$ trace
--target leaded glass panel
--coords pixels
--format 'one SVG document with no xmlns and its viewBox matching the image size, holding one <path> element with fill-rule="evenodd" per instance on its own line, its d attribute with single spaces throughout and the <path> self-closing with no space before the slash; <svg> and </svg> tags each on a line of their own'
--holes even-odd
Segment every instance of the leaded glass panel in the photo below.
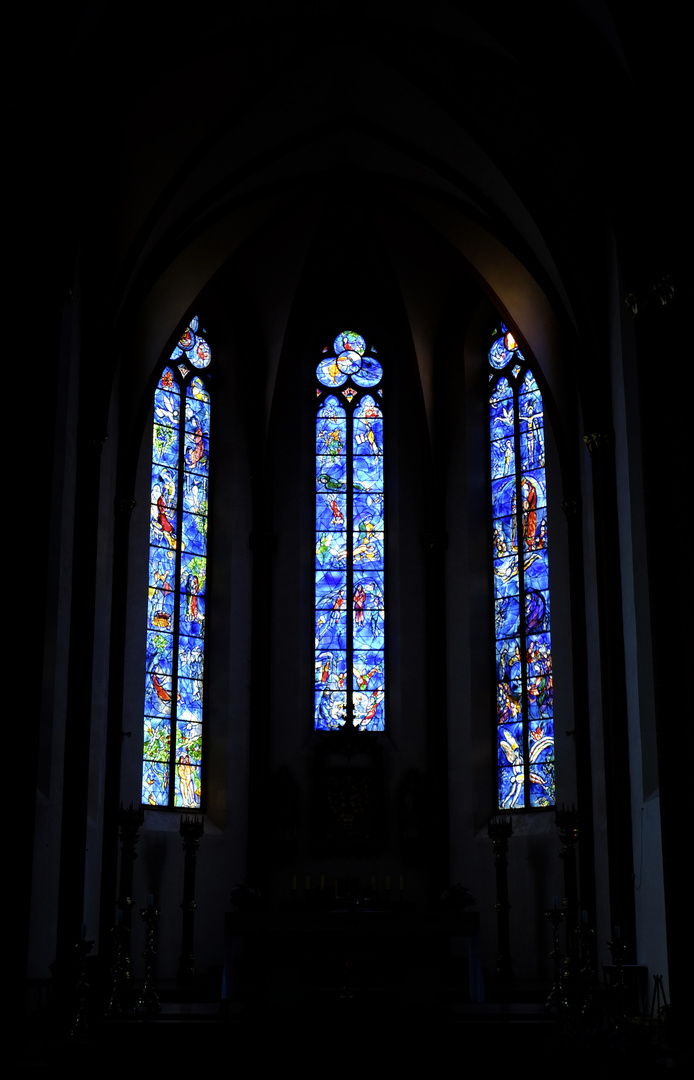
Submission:
<svg viewBox="0 0 694 1080">
<path fill-rule="evenodd" d="M 152 443 L 149 586 L 146 646 L 142 802 L 149 806 L 200 807 L 203 752 L 205 620 L 210 420 L 210 396 L 204 372 L 211 362 L 211 351 L 196 316 L 185 330 L 171 355 L 171 362 L 183 357 L 191 363 L 165 367 L 155 391 Z"/>
<path fill-rule="evenodd" d="M 362 335 L 348 330 L 335 336 L 332 356 L 327 346 L 317 367 L 316 474 L 315 696 L 314 723 L 316 730 L 338 730 L 349 721 L 359 730 L 384 730 L 385 671 L 384 534 L 384 429 L 382 408 L 367 391 L 374 387 L 382 400 L 382 366 Z M 328 391 L 341 386 L 341 401 Z"/>
<path fill-rule="evenodd" d="M 503 324 L 489 351 L 491 390 L 489 401 L 494 608 L 498 750 L 498 806 L 504 810 L 555 805 L 554 741 L 544 424 L 543 395 L 512 334 Z"/>
</svg>

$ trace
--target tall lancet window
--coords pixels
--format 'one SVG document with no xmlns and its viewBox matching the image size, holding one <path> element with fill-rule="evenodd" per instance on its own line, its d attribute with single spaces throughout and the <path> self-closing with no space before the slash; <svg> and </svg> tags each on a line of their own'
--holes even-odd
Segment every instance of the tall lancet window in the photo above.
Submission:
<svg viewBox="0 0 694 1080">
<path fill-rule="evenodd" d="M 317 368 L 316 471 L 315 693 L 314 720 L 316 730 L 338 730 L 349 722 L 358 730 L 383 731 L 385 714 L 384 445 L 382 369 L 374 348 L 358 333 L 347 331 L 337 334 L 332 347 L 326 346 Z"/>
<path fill-rule="evenodd" d="M 544 423 L 542 396 L 534 376 L 511 333 L 502 323 L 488 354 L 490 373 L 491 501 L 493 537 L 498 758 L 498 804 L 501 809 L 539 808 L 555 805 L 553 702 Z"/>
<path fill-rule="evenodd" d="M 209 368 L 212 353 L 196 316 L 186 329 L 163 371 L 155 391 L 152 443 L 151 502 L 146 657 L 142 802 L 151 806 L 200 808 L 203 740 L 203 708 L 210 418 Z"/>
</svg>

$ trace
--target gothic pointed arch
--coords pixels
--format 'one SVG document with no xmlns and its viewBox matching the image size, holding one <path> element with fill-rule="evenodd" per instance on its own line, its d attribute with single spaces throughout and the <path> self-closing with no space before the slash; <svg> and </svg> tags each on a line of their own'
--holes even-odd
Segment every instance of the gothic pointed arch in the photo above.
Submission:
<svg viewBox="0 0 694 1080">
<path fill-rule="evenodd" d="M 209 385 L 209 367 L 213 356 L 197 315 L 190 322 L 162 370 L 154 395 L 152 440 L 151 493 L 142 784 L 142 803 L 149 806 L 199 808 L 202 800 L 206 581 L 211 399 Z"/>
<path fill-rule="evenodd" d="M 547 520 L 547 496 L 543 400 L 533 369 L 522 354 L 512 332 L 503 324 L 495 331 L 488 357 L 490 372 L 489 418 L 490 432 L 492 529 L 494 576 L 494 635 L 495 639 L 498 805 L 500 809 L 544 808 L 555 804 L 554 717 Z"/>
<path fill-rule="evenodd" d="M 316 460 L 315 699 L 314 720 L 315 730 L 338 730 L 351 720 L 351 726 L 362 731 L 382 731 L 385 725 L 385 612 L 383 371 L 375 346 L 355 331 L 340 331 L 330 347 L 326 346 L 317 367 Z"/>
</svg>

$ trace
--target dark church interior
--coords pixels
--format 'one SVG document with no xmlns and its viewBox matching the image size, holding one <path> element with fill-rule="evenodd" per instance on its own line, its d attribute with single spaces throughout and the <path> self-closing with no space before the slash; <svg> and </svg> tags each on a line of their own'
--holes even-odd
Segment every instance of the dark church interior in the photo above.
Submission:
<svg viewBox="0 0 694 1080">
<path fill-rule="evenodd" d="M 372 1069 L 455 1061 L 492 1072 L 590 1068 L 596 1075 L 674 1073 L 692 1065 L 684 1037 L 689 879 L 683 827 L 688 589 L 671 578 L 688 530 L 680 491 L 684 445 L 683 254 L 691 219 L 685 197 L 684 18 L 667 2 L 652 10 L 598 0 L 523 5 L 465 0 L 200 2 L 190 8 L 84 0 L 10 18 L 10 245 L 15 273 L 11 319 L 32 360 L 25 384 L 35 435 L 27 441 L 35 483 L 24 634 L 34 647 L 22 759 L 21 844 L 7 840 L 7 878 L 23 884 L 7 919 L 20 941 L 17 1068 L 23 1073 L 111 1062 L 115 1069 L 229 1063 Z M 362 336 L 383 369 L 384 591 L 385 646 L 377 667 L 387 689 L 368 698 L 382 725 L 314 724 L 315 417 L 317 367 L 345 333 Z M 143 795 L 144 686 L 168 696 L 146 669 L 150 530 L 172 529 L 150 491 L 155 389 L 189 326 L 199 326 L 210 351 L 204 665 L 199 681 L 202 759 L 194 797 L 189 759 L 172 757 L 170 804 Z M 533 746 L 511 796 L 497 797 L 497 769 L 516 747 L 497 738 L 499 649 L 495 652 L 495 538 L 490 497 L 489 346 L 500 332 L 514 343 L 542 393 L 547 505 L 535 548 L 548 536 L 553 709 L 552 795 L 531 799 Z M 185 596 L 188 621 L 203 620 L 198 578 Z M 365 675 L 347 699 L 367 701 Z"/>
</svg>

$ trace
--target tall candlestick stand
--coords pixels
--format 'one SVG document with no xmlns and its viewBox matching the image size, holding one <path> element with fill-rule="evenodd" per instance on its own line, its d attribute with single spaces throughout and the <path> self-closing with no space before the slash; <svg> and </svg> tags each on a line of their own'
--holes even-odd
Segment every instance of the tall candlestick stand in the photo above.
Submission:
<svg viewBox="0 0 694 1080">
<path fill-rule="evenodd" d="M 595 950 L 594 941 L 596 932 L 585 923 L 580 924 L 578 935 L 580 943 L 581 963 L 580 974 L 583 996 L 582 1012 L 585 1016 L 592 1011 L 595 985 L 595 975 L 592 960 Z"/>
<path fill-rule="evenodd" d="M 84 937 L 76 944 L 74 954 L 76 979 L 75 984 L 76 1013 L 70 1032 L 70 1038 L 75 1041 L 86 1037 L 88 1025 L 88 1011 L 87 1002 L 90 989 L 86 974 L 86 965 L 87 957 L 93 948 L 94 940 L 88 940 Z"/>
<path fill-rule="evenodd" d="M 498 945 L 496 963 L 496 972 L 498 981 L 501 986 L 510 987 L 515 982 L 510 947 L 510 931 L 509 916 L 510 906 L 508 898 L 508 840 L 512 834 L 512 818 L 494 818 L 489 822 L 488 835 L 492 841 L 495 861 L 497 901 L 496 901 Z"/>
<path fill-rule="evenodd" d="M 204 818 L 196 815 L 190 816 L 186 815 L 181 817 L 180 834 L 183 839 L 184 857 L 184 888 L 181 906 L 183 913 L 181 953 L 177 978 L 181 982 L 190 981 L 195 975 L 194 934 L 194 921 L 196 905 L 195 898 L 195 882 L 198 847 L 200 839 L 204 833 Z"/>
<path fill-rule="evenodd" d="M 565 954 L 563 968 L 562 985 L 563 997 L 572 1012 L 579 1013 L 583 1005 L 584 999 L 579 951 L 579 909 L 577 875 L 576 847 L 579 837 L 579 822 L 578 813 L 573 805 L 570 810 L 563 806 L 555 811 L 555 821 L 558 827 L 562 850 L 560 854 L 564 870 L 564 892 L 563 903 L 565 935 Z"/>
<path fill-rule="evenodd" d="M 553 959 L 554 981 L 551 991 L 546 1003 L 548 1008 L 553 1007 L 560 1009 L 565 1008 L 567 1004 L 564 993 L 562 974 L 562 965 L 563 957 L 560 945 L 559 929 L 565 917 L 563 909 L 555 907 L 544 912 L 552 927 L 552 936 L 553 946 L 550 955 Z"/>
<path fill-rule="evenodd" d="M 560 855 L 564 869 L 564 890 L 563 907 L 565 914 L 566 954 L 573 959 L 577 958 L 578 898 L 576 856 L 576 845 L 579 839 L 578 814 L 574 806 L 570 810 L 563 806 L 555 812 L 555 820 L 558 827 L 562 850 Z"/>
<path fill-rule="evenodd" d="M 615 927 L 613 933 L 613 939 L 607 943 L 612 957 L 615 973 L 610 987 L 611 992 L 612 1015 L 616 1029 L 622 1028 L 626 1021 L 626 991 L 623 968 L 626 951 L 626 946 L 620 936 L 619 927 Z"/>
<path fill-rule="evenodd" d="M 139 914 L 146 926 L 146 940 L 143 955 L 145 962 L 145 979 L 138 1005 L 150 1011 L 159 1011 L 160 1007 L 159 999 L 154 984 L 154 960 L 156 956 L 155 941 L 155 924 L 160 912 L 153 903 L 144 908 L 140 909 Z"/>
<path fill-rule="evenodd" d="M 113 1017 L 122 1013 L 125 1007 L 124 1000 L 126 993 L 127 981 L 130 976 L 130 958 L 127 953 L 126 944 L 126 931 L 121 919 L 111 930 L 113 942 L 113 960 L 111 970 L 111 987 L 106 1012 L 107 1017 Z"/>
<path fill-rule="evenodd" d="M 117 906 L 120 912 L 120 922 L 114 931 L 114 965 L 113 970 L 114 986 L 109 1005 L 109 1014 L 112 1010 L 112 1003 L 118 1002 L 117 1012 L 122 1007 L 128 1007 L 133 1003 L 131 946 L 133 895 L 133 885 L 134 863 L 136 856 L 135 846 L 139 840 L 139 830 L 144 823 L 144 809 L 141 805 L 136 808 L 131 803 L 127 809 L 121 804 L 118 814 L 118 824 L 120 829 L 121 851 L 120 884 Z"/>
</svg>

